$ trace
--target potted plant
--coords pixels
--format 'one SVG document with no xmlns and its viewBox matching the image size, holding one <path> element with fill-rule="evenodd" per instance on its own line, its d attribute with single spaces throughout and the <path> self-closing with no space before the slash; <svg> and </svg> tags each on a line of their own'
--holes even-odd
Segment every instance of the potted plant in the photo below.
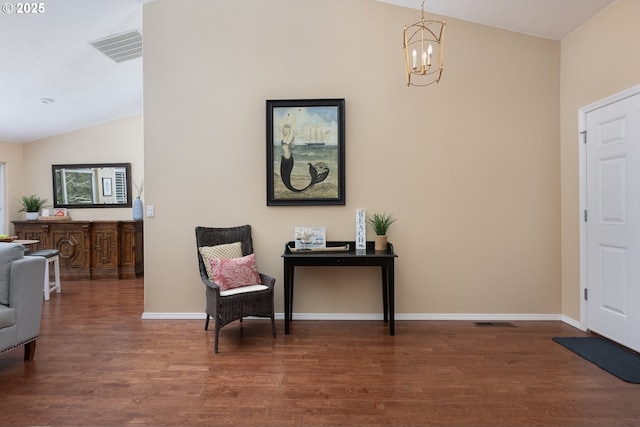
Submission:
<svg viewBox="0 0 640 427">
<path fill-rule="evenodd" d="M 19 212 L 25 212 L 25 218 L 28 220 L 37 220 L 38 218 L 40 209 L 44 207 L 48 199 L 42 199 L 38 196 L 34 195 L 26 195 L 19 199 L 22 206 Z"/>
<path fill-rule="evenodd" d="M 380 214 L 375 212 L 371 217 L 367 218 L 367 222 L 371 225 L 373 229 L 376 234 L 375 240 L 374 249 L 378 251 L 380 250 L 383 251 L 387 250 L 387 232 L 392 223 L 396 221 L 391 214 L 387 215 L 386 213 Z"/>
</svg>

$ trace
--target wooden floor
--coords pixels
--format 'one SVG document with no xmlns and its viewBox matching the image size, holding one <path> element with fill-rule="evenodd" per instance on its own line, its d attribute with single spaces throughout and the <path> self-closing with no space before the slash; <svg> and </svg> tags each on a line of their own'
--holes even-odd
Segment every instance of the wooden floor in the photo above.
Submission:
<svg viewBox="0 0 640 427">
<path fill-rule="evenodd" d="M 272 339 L 269 321 L 251 320 L 226 326 L 221 333 L 220 354 L 213 355 L 213 332 L 203 330 L 204 321 L 141 320 L 143 305 L 142 280 L 89 282 L 63 282 L 63 293 L 44 303 L 43 322 L 34 361 L 25 364 L 21 348 L 0 355 L 0 425 L 5 426 L 263 426 L 621 426 L 640 425 L 640 386 L 621 381 L 550 340 L 555 336 L 577 336 L 585 334 L 561 322 L 513 322 L 515 327 L 479 327 L 468 321 L 397 321 L 395 337 L 390 337 L 383 321 L 294 321 L 290 335 L 284 335 L 282 321 L 278 321 L 278 337 Z"/>
</svg>

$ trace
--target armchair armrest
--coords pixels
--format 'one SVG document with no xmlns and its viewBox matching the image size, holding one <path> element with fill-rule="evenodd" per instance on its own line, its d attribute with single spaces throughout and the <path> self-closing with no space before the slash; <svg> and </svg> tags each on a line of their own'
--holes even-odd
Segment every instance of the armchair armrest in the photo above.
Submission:
<svg viewBox="0 0 640 427">
<path fill-rule="evenodd" d="M 11 268 L 9 300 L 10 306 L 16 310 L 16 318 L 18 341 L 21 342 L 39 336 L 43 299 L 43 289 L 44 275 L 46 259 L 42 257 L 31 257 L 27 256 L 22 259 L 13 262 Z"/>
<path fill-rule="evenodd" d="M 206 272 L 200 271 L 200 276 L 202 281 L 205 285 L 206 286 L 210 288 L 219 294 L 220 290 L 219 285 L 214 282 L 210 280 Z"/>
<path fill-rule="evenodd" d="M 271 288 L 273 288 L 275 285 L 275 278 L 272 277 L 261 273 L 259 273 L 261 281 L 261 285 L 262 284 Z"/>
</svg>

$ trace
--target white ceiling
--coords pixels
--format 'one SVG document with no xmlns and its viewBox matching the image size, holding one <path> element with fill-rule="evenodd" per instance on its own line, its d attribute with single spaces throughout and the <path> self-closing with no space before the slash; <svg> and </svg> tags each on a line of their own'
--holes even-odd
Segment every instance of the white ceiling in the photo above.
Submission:
<svg viewBox="0 0 640 427">
<path fill-rule="evenodd" d="M 531 35 L 554 40 L 561 40 L 583 24 L 618 0 L 425 0 L 424 5 L 425 11 L 440 15 L 446 16 Z M 378 0 L 384 2 L 417 9 L 421 8 L 422 0 Z M 420 16 L 416 15 L 416 22 Z"/>
<path fill-rule="evenodd" d="M 43 2 L 45 9 L 41 14 L 24 14 L 0 12 L 0 140 L 10 142 L 26 142 L 134 114 L 142 111 L 142 58 L 116 63 L 88 43 L 95 40 L 134 29 L 142 30 L 142 5 L 146 0 L 50 0 Z M 55 99 L 54 103 L 46 104 L 40 101 L 44 98 Z M 3 4 L 18 4 L 12 1 Z"/>
<path fill-rule="evenodd" d="M 136 29 L 142 31 L 142 5 L 152 0 L 49 0 L 44 3 L 45 11 L 38 14 L 0 13 L 0 141 L 24 143 L 142 112 L 142 58 L 116 63 L 91 46 L 89 42 L 108 36 Z M 426 0 L 424 8 L 427 12 L 556 40 L 560 40 L 617 0 Z M 379 0 L 419 10 L 423 0 Z M 42 102 L 42 98 L 50 98 L 56 101 L 48 104 Z"/>
</svg>

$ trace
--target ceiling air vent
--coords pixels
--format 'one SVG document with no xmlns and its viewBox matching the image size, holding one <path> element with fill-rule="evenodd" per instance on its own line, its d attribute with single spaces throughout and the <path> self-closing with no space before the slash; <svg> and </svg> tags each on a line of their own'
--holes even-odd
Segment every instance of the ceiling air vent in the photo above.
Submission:
<svg viewBox="0 0 640 427">
<path fill-rule="evenodd" d="M 109 36 L 89 43 L 117 63 L 137 58 L 142 57 L 142 34 L 137 30 L 127 32 Z"/>
</svg>

